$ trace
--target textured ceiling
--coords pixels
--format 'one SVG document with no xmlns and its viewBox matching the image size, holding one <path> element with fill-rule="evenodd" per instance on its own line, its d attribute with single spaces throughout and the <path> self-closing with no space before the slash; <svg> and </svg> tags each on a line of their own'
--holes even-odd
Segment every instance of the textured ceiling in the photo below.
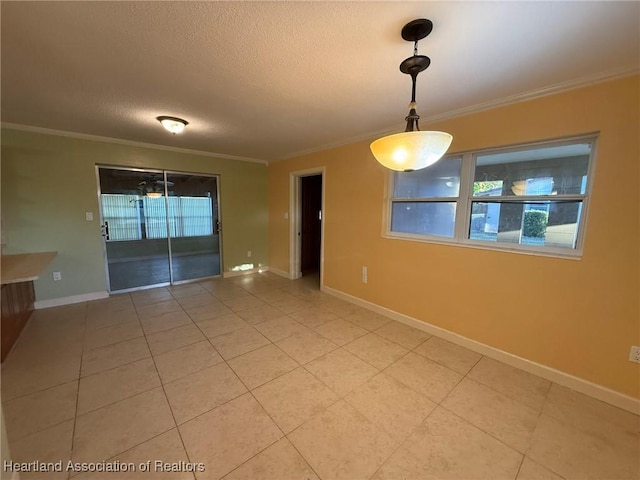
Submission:
<svg viewBox="0 0 640 480">
<path fill-rule="evenodd" d="M 418 111 L 424 120 L 497 103 L 525 95 L 637 71 L 640 63 L 640 2 L 110 2 L 1 2 L 1 116 L 3 123 L 53 129 L 255 159 L 275 160 L 388 132 L 402 131 L 410 92 L 410 78 L 398 71 L 399 62 L 412 54 L 412 45 L 399 37 L 402 25 L 418 17 L 433 20 L 434 32 L 419 44 L 420 53 L 431 57 L 431 67 L 418 78 Z M 190 121 L 183 135 L 171 136 L 154 118 L 160 115 L 178 116 Z"/>
</svg>

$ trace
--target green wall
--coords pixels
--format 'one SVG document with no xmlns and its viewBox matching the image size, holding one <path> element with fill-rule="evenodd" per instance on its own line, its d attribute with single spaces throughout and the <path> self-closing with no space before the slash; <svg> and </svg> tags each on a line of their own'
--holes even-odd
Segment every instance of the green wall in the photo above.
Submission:
<svg viewBox="0 0 640 480">
<path fill-rule="evenodd" d="M 1 131 L 2 191 L 2 238 L 4 254 L 12 254 L 45 251 L 57 251 L 59 255 L 35 284 L 37 300 L 46 300 L 107 290 L 100 222 L 95 165 L 108 165 L 163 169 L 220 175 L 220 202 L 222 226 L 222 258 L 224 271 L 229 271 L 235 266 L 248 263 L 267 265 L 268 246 L 267 241 L 267 166 L 262 164 L 158 149 L 9 129 Z M 54 282 L 51 274 L 54 270 L 62 272 L 62 280 Z M 94 221 L 85 221 L 85 212 L 93 212 Z M 250 249 L 253 257 L 246 258 Z"/>
</svg>

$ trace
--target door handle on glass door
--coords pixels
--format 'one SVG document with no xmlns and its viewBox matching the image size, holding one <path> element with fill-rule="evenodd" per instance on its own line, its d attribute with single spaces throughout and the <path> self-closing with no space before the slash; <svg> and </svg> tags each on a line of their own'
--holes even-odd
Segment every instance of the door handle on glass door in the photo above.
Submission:
<svg viewBox="0 0 640 480">
<path fill-rule="evenodd" d="M 101 227 L 102 231 L 101 233 L 103 237 L 105 237 L 106 240 L 109 240 L 109 226 L 107 221 L 105 221 L 103 225 Z"/>
</svg>

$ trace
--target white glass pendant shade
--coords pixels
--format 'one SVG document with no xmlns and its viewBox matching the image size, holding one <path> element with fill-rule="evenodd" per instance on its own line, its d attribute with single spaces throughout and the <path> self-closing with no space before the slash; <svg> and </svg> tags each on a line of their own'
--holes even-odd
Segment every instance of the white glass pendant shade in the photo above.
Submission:
<svg viewBox="0 0 640 480">
<path fill-rule="evenodd" d="M 450 133 L 436 131 L 410 131 L 383 137 L 371 143 L 370 148 L 377 161 L 385 167 L 397 171 L 407 171 L 418 170 L 430 166 L 443 157 L 451 144 L 453 137 Z"/>
</svg>

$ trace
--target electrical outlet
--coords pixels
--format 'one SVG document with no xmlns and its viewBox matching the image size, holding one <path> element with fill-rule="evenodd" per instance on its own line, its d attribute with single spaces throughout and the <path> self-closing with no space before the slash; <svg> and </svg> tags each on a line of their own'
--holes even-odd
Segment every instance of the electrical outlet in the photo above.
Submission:
<svg viewBox="0 0 640 480">
<path fill-rule="evenodd" d="M 366 284 L 368 281 L 368 269 L 366 266 L 362 266 L 362 283 Z"/>
<path fill-rule="evenodd" d="M 61 272 L 53 272 L 53 280 L 56 281 L 60 281 L 62 277 L 61 274 Z"/>
<path fill-rule="evenodd" d="M 640 346 L 632 346 L 630 350 L 629 359 L 631 361 L 636 363 L 640 363 Z"/>
<path fill-rule="evenodd" d="M 248 251 L 247 252 L 247 257 L 249 257 L 249 259 L 252 255 L 252 251 L 250 250 Z"/>
<path fill-rule="evenodd" d="M 85 212 L 85 215 L 86 221 L 93 221 L 93 212 Z"/>
</svg>

